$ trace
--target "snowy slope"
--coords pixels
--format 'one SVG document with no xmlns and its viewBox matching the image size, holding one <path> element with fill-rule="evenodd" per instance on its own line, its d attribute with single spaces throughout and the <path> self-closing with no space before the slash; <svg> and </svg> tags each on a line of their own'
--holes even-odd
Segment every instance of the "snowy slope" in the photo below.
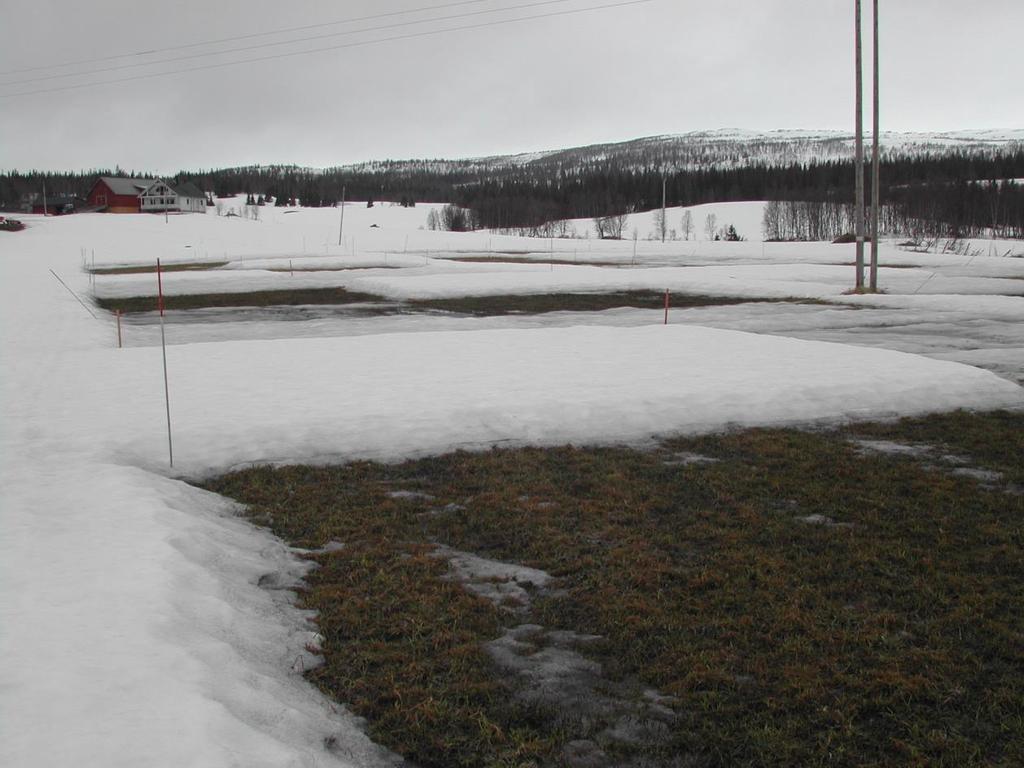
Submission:
<svg viewBox="0 0 1024 768">
<path fill-rule="evenodd" d="M 646 167 L 655 159 L 675 168 L 735 167 L 752 163 L 772 165 L 818 161 L 853 157 L 855 139 L 851 131 L 800 129 L 757 131 L 734 128 L 722 129 L 645 137 L 624 141 L 509 155 L 460 159 L 417 159 L 362 163 L 342 167 L 354 171 L 387 171 L 393 174 L 427 171 L 435 172 L 496 173 L 504 169 L 528 166 L 571 168 L 612 160 L 624 166 Z M 906 133 L 883 131 L 880 138 L 881 152 L 916 156 L 963 151 L 985 153 L 1014 149 L 1024 143 L 1024 129 L 992 130 L 991 129 Z"/>
<path fill-rule="evenodd" d="M 81 261 L 109 263 L 228 258 L 234 269 L 169 275 L 171 287 L 279 282 L 292 275 L 265 269 L 288 262 L 371 264 L 391 253 L 404 269 L 307 274 L 300 278 L 378 287 L 396 295 L 437 294 L 436 280 L 472 286 L 571 278 L 532 286 L 662 284 L 668 276 L 703 268 L 702 279 L 727 286 L 731 260 L 761 255 L 745 266 L 740 290 L 810 287 L 809 293 L 838 294 L 842 265 L 795 260 L 757 244 L 703 244 L 702 267 L 651 267 L 682 251 L 649 242 L 641 252 L 642 269 L 527 265 L 453 264 L 436 255 L 507 250 L 534 251 L 544 243 L 480 233 L 461 236 L 419 230 L 427 209 L 351 208 L 343 247 L 337 247 L 337 211 L 268 211 L 260 222 L 204 216 L 119 216 L 29 217 L 26 232 L 0 235 L 0 420 L 0 757 L 0 766 L 378 766 L 392 761 L 361 734 L 354 719 L 325 701 L 297 672 L 312 659 L 303 646 L 315 640 L 311 626 L 283 595 L 256 586 L 266 572 L 300 573 L 295 557 L 273 538 L 233 517 L 231 505 L 180 481 L 250 462 L 397 457 L 502 443 L 641 442 L 653 435 L 714 429 L 727 425 L 831 422 L 956 408 L 1024 407 L 1024 389 L 980 368 L 893 351 L 684 324 L 661 326 L 657 313 L 643 324 L 557 322 L 517 328 L 515 319 L 431 330 L 382 323 L 359 334 L 176 343 L 167 350 L 176 468 L 168 469 L 160 349 L 151 345 L 116 349 L 113 320 L 99 312 L 95 318 L 50 274 L 51 268 L 86 301 L 92 288 Z M 963 301 L 962 319 L 982 309 L 1020 327 L 1016 296 L 925 296 L 908 293 L 856 299 L 873 305 L 862 312 L 925 313 L 930 302 Z M 947 289 L 1006 280 L 1012 262 L 977 258 Z M 630 262 L 633 243 L 592 243 L 596 255 L 620 264 Z M 96 278 L 96 290 L 151 283 L 149 275 Z M 170 319 L 168 337 L 188 331 Z"/>
</svg>

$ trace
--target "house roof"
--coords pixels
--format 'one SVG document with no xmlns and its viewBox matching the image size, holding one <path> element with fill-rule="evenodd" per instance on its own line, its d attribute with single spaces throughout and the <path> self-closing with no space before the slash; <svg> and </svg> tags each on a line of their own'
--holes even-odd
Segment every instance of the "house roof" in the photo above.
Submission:
<svg viewBox="0 0 1024 768">
<path fill-rule="evenodd" d="M 178 195 L 182 197 L 206 199 L 206 195 L 191 182 L 176 183 L 157 178 L 102 177 L 98 180 L 104 182 L 114 195 L 131 195 L 138 196 L 157 183 L 162 181 Z"/>
<path fill-rule="evenodd" d="M 156 179 L 114 177 L 101 177 L 100 180 L 103 181 L 113 194 L 120 195 L 139 195 L 147 188 L 157 181 Z"/>
<path fill-rule="evenodd" d="M 191 182 L 182 182 L 173 184 L 173 188 L 179 196 L 191 198 L 200 198 L 205 199 L 206 195 L 197 187 Z"/>
<path fill-rule="evenodd" d="M 48 195 L 45 201 L 48 206 L 55 207 L 71 204 L 73 205 L 84 201 L 77 196 L 73 195 L 59 194 L 61 195 Z M 33 205 L 42 206 L 44 202 L 42 195 L 33 201 Z"/>
</svg>

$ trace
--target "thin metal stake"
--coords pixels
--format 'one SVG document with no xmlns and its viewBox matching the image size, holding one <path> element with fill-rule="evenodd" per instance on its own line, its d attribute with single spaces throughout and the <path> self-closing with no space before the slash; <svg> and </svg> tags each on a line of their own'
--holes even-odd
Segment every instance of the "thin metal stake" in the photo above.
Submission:
<svg viewBox="0 0 1024 768">
<path fill-rule="evenodd" d="M 50 268 L 50 273 L 57 279 L 59 283 L 65 287 L 84 309 L 96 320 L 96 316 L 92 311 L 64 281 Z"/>
<path fill-rule="evenodd" d="M 173 449 L 171 423 L 170 409 L 169 404 L 169 390 L 166 351 L 165 329 L 164 316 L 164 299 L 162 291 L 162 280 L 160 260 L 157 259 L 158 293 L 158 305 L 160 317 L 161 341 L 162 345 L 163 367 L 165 390 L 165 399 L 167 423 L 169 458 L 169 464 L 173 469 Z"/>
</svg>

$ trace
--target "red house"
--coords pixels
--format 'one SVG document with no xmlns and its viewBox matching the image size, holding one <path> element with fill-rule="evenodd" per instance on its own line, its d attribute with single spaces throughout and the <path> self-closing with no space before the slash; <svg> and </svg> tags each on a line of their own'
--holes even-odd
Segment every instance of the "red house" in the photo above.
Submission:
<svg viewBox="0 0 1024 768">
<path fill-rule="evenodd" d="M 91 188 L 87 197 L 89 206 L 98 209 L 113 213 L 141 213 L 141 194 L 154 183 L 156 179 L 113 177 L 100 177 Z"/>
<path fill-rule="evenodd" d="M 155 213 L 168 211 L 206 213 L 206 195 L 190 182 L 172 183 L 159 179 L 112 177 L 100 177 L 94 184 L 88 195 L 88 205 L 94 209 L 114 213 L 137 213 L 144 212 Z"/>
</svg>

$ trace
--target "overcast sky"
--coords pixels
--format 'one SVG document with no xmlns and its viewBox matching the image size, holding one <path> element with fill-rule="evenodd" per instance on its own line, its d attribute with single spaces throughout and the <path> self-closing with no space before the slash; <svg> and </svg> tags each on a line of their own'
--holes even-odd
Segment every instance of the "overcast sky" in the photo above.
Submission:
<svg viewBox="0 0 1024 768">
<path fill-rule="evenodd" d="M 617 0 L 476 0 L 176 0 L 159 4 L 142 0 L 0 0 L 0 129 L 0 169 L 84 169 L 113 166 L 171 174 L 180 169 L 254 164 L 289 163 L 321 167 L 373 159 L 474 156 L 556 148 L 651 135 L 730 127 L 770 130 L 784 128 L 853 129 L 853 0 L 664 0 L 431 35 L 422 32 L 610 5 Z M 882 129 L 910 131 L 1024 127 L 1020 30 L 1024 29 L 1022 0 L 882 0 Z M 91 87 L 80 84 L 327 47 L 333 50 Z M 200 58 L 196 54 L 323 35 L 322 39 Z M 356 18 L 376 18 L 273 36 L 251 35 Z M 189 44 L 242 36 L 247 39 L 189 48 Z M 4 94 L 69 87 L 63 90 L 3 98 Z M 351 44 L 413 34 L 421 36 L 364 45 Z M 57 78 L 52 76 L 115 67 L 106 72 Z M 187 56 L 196 57 L 147 67 L 149 61 Z M 865 33 L 869 42 L 870 0 L 865 0 Z M 25 70 L 90 59 L 71 67 Z M 147 56 L 110 56 L 170 48 Z M 519 11 L 478 12 L 529 5 Z"/>
</svg>

